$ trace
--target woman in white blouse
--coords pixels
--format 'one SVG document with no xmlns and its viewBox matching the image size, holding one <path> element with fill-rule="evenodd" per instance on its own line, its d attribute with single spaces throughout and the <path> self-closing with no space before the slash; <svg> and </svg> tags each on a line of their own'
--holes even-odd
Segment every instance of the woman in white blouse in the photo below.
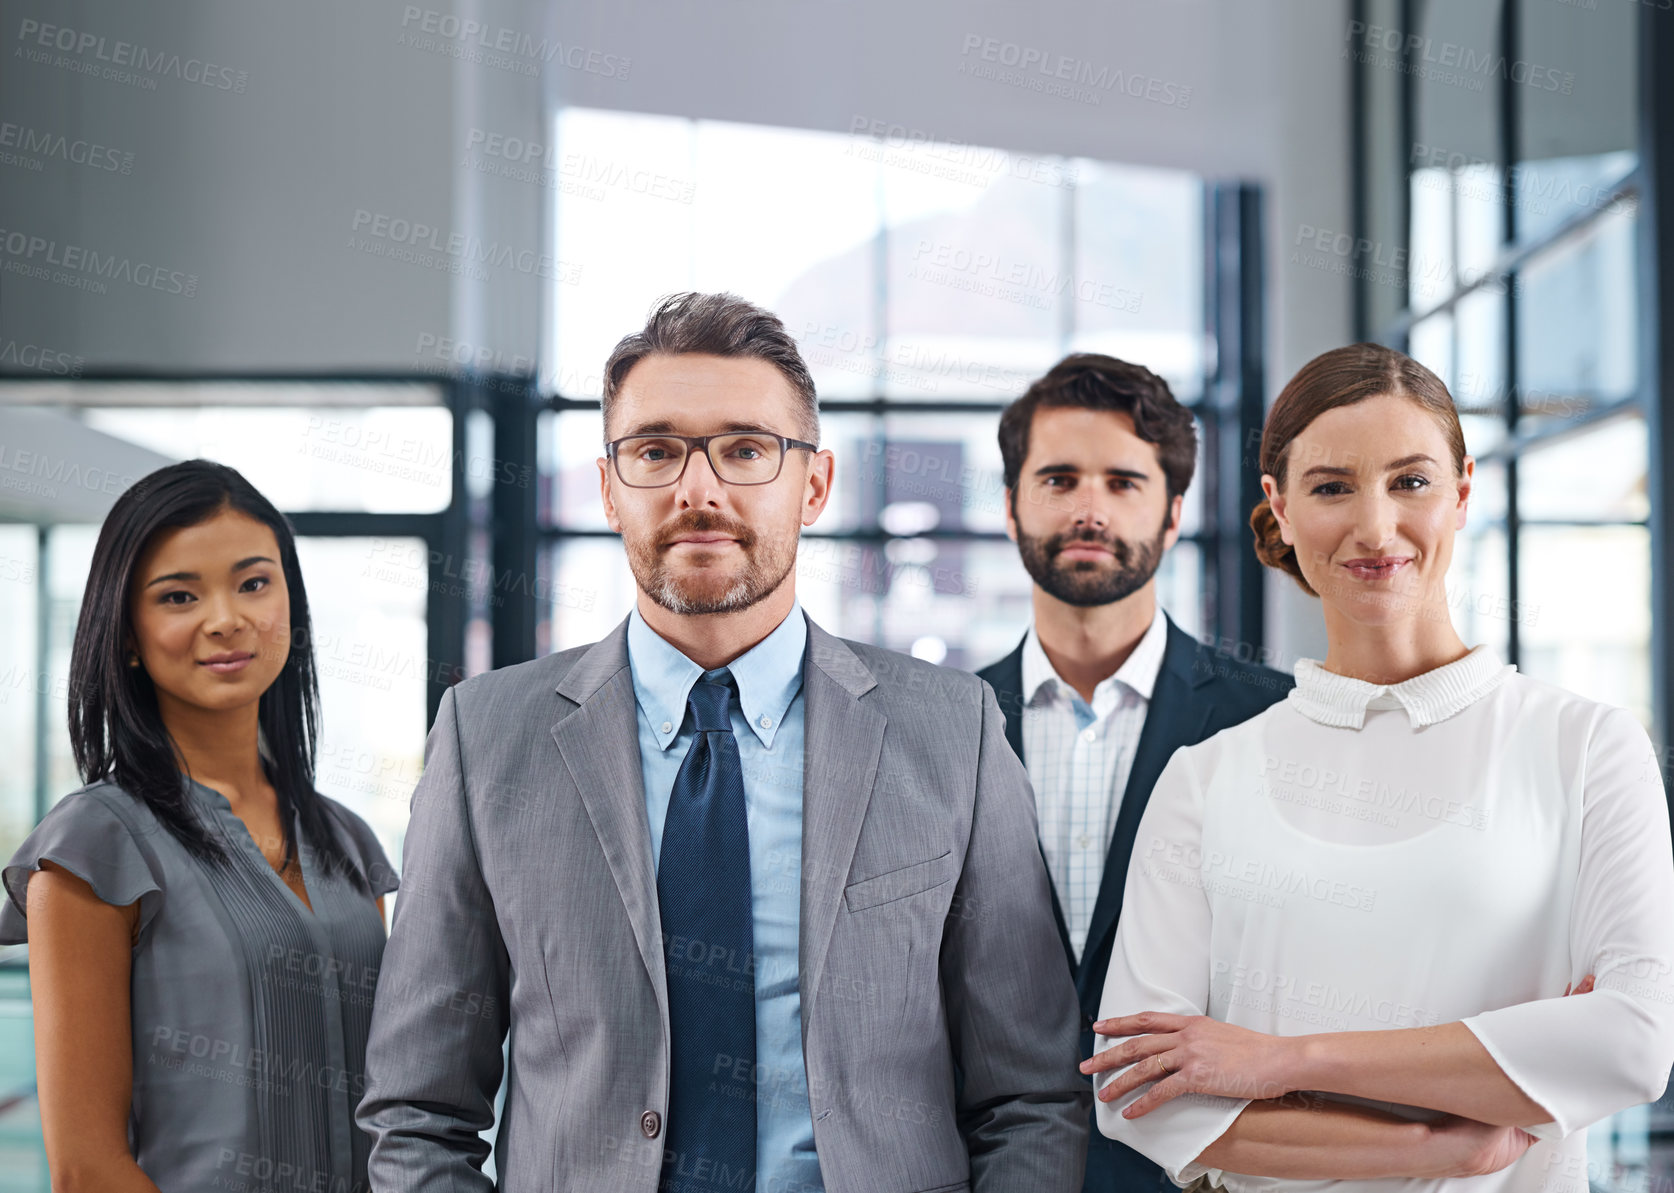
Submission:
<svg viewBox="0 0 1674 1193">
<path fill-rule="evenodd" d="M 1674 1059 L 1674 859 L 1660 766 L 1645 731 L 1629 713 L 1520 674 L 1483 645 L 1468 649 L 1453 628 L 1443 582 L 1467 508 L 1473 469 L 1450 395 L 1435 374 L 1396 351 L 1362 343 L 1323 354 L 1303 368 L 1274 402 L 1260 446 L 1265 498 L 1252 515 L 1260 555 L 1321 599 L 1328 644 L 1326 659 L 1298 661 L 1295 691 L 1259 716 L 1174 755 L 1156 785 L 1140 826 L 1097 1028 L 1104 1038 L 1083 1071 L 1097 1073 L 1099 1128 L 1160 1163 L 1179 1184 L 1223 1185 L 1234 1193 L 1274 1189 L 1586 1193 L 1585 1126 L 1662 1094 Z"/>
</svg>

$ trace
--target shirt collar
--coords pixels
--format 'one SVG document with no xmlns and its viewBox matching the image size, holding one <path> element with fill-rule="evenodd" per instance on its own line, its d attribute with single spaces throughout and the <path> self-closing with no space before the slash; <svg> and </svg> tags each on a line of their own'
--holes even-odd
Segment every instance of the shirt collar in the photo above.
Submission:
<svg viewBox="0 0 1674 1193">
<path fill-rule="evenodd" d="M 798 600 L 776 629 L 727 666 L 738 688 L 740 706 L 753 733 L 769 749 L 789 707 L 801 687 L 803 658 L 807 639 L 807 624 Z M 646 717 L 660 749 L 668 749 L 679 735 L 691 687 L 705 671 L 645 623 L 636 606 L 630 614 L 627 634 L 630 665 L 637 703 Z"/>
<path fill-rule="evenodd" d="M 1287 698 L 1298 711 L 1323 725 L 1361 729 L 1367 709 L 1405 708 L 1413 728 L 1420 728 L 1454 716 L 1504 681 L 1517 667 L 1504 663 L 1488 645 L 1480 644 L 1459 659 L 1391 685 L 1380 685 L 1327 671 L 1318 660 L 1298 658 L 1295 668 L 1296 685 Z"/>
<path fill-rule="evenodd" d="M 1095 698 L 1118 682 L 1127 685 L 1148 702 L 1151 698 L 1167 642 L 1167 620 L 1160 604 L 1155 607 L 1152 621 L 1128 657 L 1113 675 L 1100 682 L 1095 689 Z M 1022 692 L 1025 704 L 1033 701 L 1041 686 L 1049 681 L 1056 681 L 1069 691 L 1074 692 L 1057 674 L 1038 638 L 1035 626 L 1031 621 L 1022 648 L 1021 670 Z"/>
</svg>

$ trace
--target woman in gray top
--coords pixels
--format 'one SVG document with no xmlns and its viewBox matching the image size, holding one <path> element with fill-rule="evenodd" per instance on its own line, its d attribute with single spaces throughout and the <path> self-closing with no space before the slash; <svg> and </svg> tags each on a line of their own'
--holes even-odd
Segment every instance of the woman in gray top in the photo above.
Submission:
<svg viewBox="0 0 1674 1193">
<path fill-rule="evenodd" d="M 3 871 L 0 943 L 28 942 L 42 1128 L 54 1190 L 360 1193 L 366 1189 L 367 1138 L 354 1126 L 376 978 L 385 938 L 382 896 L 397 886 L 387 859 L 364 820 L 312 788 L 318 698 L 305 595 L 290 524 L 238 472 L 195 459 L 151 473 L 118 498 L 98 537 L 74 642 L 69 707 L 71 736 L 84 787 L 58 802 Z"/>
</svg>

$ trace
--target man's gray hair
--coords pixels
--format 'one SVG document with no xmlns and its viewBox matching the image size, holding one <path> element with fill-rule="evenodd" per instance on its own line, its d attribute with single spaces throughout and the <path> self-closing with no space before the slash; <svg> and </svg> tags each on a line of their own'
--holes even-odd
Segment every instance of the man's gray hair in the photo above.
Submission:
<svg viewBox="0 0 1674 1193">
<path fill-rule="evenodd" d="M 788 380 L 797 400 L 796 435 L 813 443 L 819 442 L 818 405 L 814 382 L 795 341 L 776 315 L 734 294 L 687 291 L 669 295 L 654 305 L 644 329 L 621 338 L 606 363 L 603 376 L 603 422 L 608 426 L 612 404 L 631 368 L 647 355 L 705 354 L 726 357 L 751 357 L 770 362 Z"/>
</svg>

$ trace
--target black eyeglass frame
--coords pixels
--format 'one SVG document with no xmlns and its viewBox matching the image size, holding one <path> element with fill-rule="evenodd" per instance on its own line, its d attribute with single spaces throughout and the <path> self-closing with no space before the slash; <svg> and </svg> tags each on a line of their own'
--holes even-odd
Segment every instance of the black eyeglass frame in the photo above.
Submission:
<svg viewBox="0 0 1674 1193">
<path fill-rule="evenodd" d="M 793 447 L 817 453 L 819 445 L 764 430 L 745 429 L 728 431 L 706 436 L 688 436 L 670 433 L 649 432 L 626 436 L 606 443 L 606 452 L 621 483 L 629 487 L 642 488 L 662 488 L 678 483 L 695 452 L 700 449 L 708 460 L 711 470 L 722 483 L 744 487 L 773 483 L 782 473 L 783 465 L 789 450 Z M 722 474 L 709 450 L 710 441 L 717 439 L 750 435 L 777 440 L 782 448 L 779 464 L 773 477 L 764 480 L 743 482 L 728 480 Z M 686 444 L 686 453 L 679 472 L 669 481 L 655 485 L 640 485 L 627 481 L 621 471 L 618 450 L 621 444 L 631 441 L 646 439 L 675 440 Z"/>
</svg>

